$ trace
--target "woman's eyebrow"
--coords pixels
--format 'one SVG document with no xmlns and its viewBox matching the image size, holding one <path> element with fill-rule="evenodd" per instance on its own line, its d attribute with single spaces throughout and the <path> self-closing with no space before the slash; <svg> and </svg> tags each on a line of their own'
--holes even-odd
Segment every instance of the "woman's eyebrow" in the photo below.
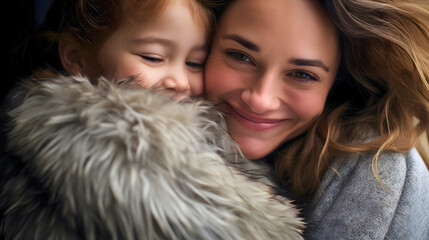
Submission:
<svg viewBox="0 0 429 240">
<path fill-rule="evenodd" d="M 238 35 L 234 34 L 228 34 L 223 36 L 223 39 L 229 39 L 235 41 L 244 47 L 250 50 L 257 52 L 259 52 L 260 49 L 259 46 L 244 38 Z"/>
<path fill-rule="evenodd" d="M 297 58 L 293 58 L 289 60 L 289 63 L 300 66 L 314 66 L 319 67 L 328 72 L 330 71 L 329 67 L 326 66 L 321 60 L 317 59 L 309 59 Z M 235 41 L 244 47 L 256 52 L 260 51 L 260 50 L 259 46 L 244 38 L 236 34 L 228 34 L 223 36 L 223 39 L 229 39 Z"/>
<path fill-rule="evenodd" d="M 297 65 L 300 66 L 314 66 L 319 67 L 323 69 L 327 72 L 331 71 L 330 70 L 329 67 L 328 67 L 324 64 L 322 60 L 316 59 L 310 59 L 296 58 L 292 58 L 287 61 L 291 64 Z"/>
</svg>

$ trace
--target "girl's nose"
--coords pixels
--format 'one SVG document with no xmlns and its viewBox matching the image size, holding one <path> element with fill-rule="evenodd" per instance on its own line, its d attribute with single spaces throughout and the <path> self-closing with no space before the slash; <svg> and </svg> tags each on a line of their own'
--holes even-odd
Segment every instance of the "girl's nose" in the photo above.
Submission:
<svg viewBox="0 0 429 240">
<path fill-rule="evenodd" d="M 189 78 L 184 70 L 175 70 L 167 77 L 163 79 L 162 83 L 162 87 L 166 89 L 166 90 L 173 91 L 177 93 L 182 93 L 190 90 Z"/>
</svg>

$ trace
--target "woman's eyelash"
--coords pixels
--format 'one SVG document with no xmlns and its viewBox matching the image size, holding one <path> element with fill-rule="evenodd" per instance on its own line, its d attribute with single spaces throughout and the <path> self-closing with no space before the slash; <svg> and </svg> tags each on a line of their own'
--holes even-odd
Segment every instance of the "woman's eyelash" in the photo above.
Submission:
<svg viewBox="0 0 429 240">
<path fill-rule="evenodd" d="M 301 79 L 305 80 L 318 81 L 318 78 L 312 74 L 308 73 L 304 71 L 295 71 L 289 74 L 289 75 L 295 78 Z"/>
<path fill-rule="evenodd" d="M 238 51 L 226 50 L 225 53 L 226 55 L 236 61 L 244 63 L 248 63 L 254 65 L 252 59 L 245 54 Z"/>
<path fill-rule="evenodd" d="M 255 65 L 253 60 L 248 56 L 247 55 L 236 50 L 225 50 L 225 54 L 230 58 L 240 63 L 246 64 L 250 64 Z M 301 71 L 297 70 L 290 73 L 288 75 L 301 80 L 306 81 L 318 81 L 319 79 L 318 77 L 313 74 L 309 73 L 305 71 Z"/>
</svg>

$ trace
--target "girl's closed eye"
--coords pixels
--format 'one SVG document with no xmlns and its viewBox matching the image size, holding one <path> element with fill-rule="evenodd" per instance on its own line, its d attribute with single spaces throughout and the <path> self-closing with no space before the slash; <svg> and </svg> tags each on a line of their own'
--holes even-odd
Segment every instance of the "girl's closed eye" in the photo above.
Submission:
<svg viewBox="0 0 429 240">
<path fill-rule="evenodd" d="M 198 70 L 202 70 L 204 66 L 204 63 L 202 63 L 194 61 L 188 61 L 187 60 L 186 65 L 193 70 L 198 71 Z"/>
<path fill-rule="evenodd" d="M 165 60 L 162 57 L 154 55 L 140 55 L 144 60 L 149 62 L 152 63 L 158 64 L 163 62 Z"/>
</svg>

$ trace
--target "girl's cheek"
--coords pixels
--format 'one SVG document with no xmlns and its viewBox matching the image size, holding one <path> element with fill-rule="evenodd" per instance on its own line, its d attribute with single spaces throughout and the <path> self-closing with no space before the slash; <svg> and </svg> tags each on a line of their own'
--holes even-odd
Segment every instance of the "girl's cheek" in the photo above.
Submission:
<svg viewBox="0 0 429 240">
<path fill-rule="evenodd" d="M 204 82 L 203 75 L 202 73 L 195 76 L 193 76 L 192 79 L 188 80 L 191 82 L 189 82 L 191 90 L 191 96 L 199 96 L 204 93 L 203 92 L 204 85 L 203 87 Z"/>
</svg>

